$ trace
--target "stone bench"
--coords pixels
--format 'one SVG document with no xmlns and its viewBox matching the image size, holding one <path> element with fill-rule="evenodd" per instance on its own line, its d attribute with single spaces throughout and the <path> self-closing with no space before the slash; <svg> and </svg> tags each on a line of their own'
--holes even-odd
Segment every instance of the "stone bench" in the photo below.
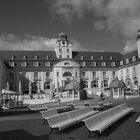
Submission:
<svg viewBox="0 0 140 140">
<path fill-rule="evenodd" d="M 92 132 L 97 135 L 106 129 L 111 125 L 126 115 L 131 112 L 134 108 L 129 108 L 126 103 L 119 105 L 110 109 L 97 114 L 95 114 L 95 115 L 83 120 L 89 131 L 89 136 Z"/>
<path fill-rule="evenodd" d="M 85 107 L 72 111 L 65 113 L 59 114 L 48 118 L 48 123 L 51 128 L 51 134 L 53 130 L 56 130 L 58 133 L 59 135 L 60 131 L 62 131 L 64 129 L 69 127 L 70 126 L 75 125 L 75 124 L 80 122 L 81 120 L 94 114 L 98 112 L 99 111 L 95 111 L 91 108 L 89 107 Z"/>
</svg>

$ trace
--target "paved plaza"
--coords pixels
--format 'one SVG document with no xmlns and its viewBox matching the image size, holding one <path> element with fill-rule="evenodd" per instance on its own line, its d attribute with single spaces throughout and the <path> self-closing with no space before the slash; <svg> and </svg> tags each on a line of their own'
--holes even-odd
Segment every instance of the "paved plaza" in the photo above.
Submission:
<svg viewBox="0 0 140 140">
<path fill-rule="evenodd" d="M 136 98 L 138 99 L 134 99 L 110 100 L 106 100 L 106 102 L 112 102 L 114 106 L 115 105 L 123 103 L 127 103 L 129 107 L 133 107 L 135 108 L 133 112 L 123 118 L 104 131 L 99 138 L 97 138 L 93 136 L 88 137 L 88 130 L 84 124 L 85 123 L 81 123 L 77 125 L 71 127 L 65 130 L 59 135 L 55 133 L 51 134 L 49 134 L 50 132 L 50 128 L 48 124 L 43 124 L 43 120 L 41 114 L 38 112 L 32 113 L 28 112 L 15 115 L 13 114 L 15 113 L 8 115 L 4 115 L 0 116 L 0 140 L 93 140 L 91 139 L 97 140 L 95 139 L 102 140 L 140 140 L 140 125 L 135 122 L 135 121 L 140 114 L 140 98 Z"/>
</svg>

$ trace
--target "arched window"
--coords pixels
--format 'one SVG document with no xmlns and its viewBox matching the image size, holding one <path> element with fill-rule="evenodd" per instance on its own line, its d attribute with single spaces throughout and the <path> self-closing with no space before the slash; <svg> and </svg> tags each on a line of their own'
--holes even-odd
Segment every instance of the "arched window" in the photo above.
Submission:
<svg viewBox="0 0 140 140">
<path fill-rule="evenodd" d="M 102 81 L 104 82 L 104 87 L 108 87 L 108 81 L 106 80 Z"/>
<path fill-rule="evenodd" d="M 131 86 L 131 80 L 132 79 L 128 78 L 126 80 L 126 86 L 129 87 Z"/>
<path fill-rule="evenodd" d="M 94 88 L 98 87 L 98 82 L 99 81 L 95 80 L 91 82 L 91 87 Z"/>
<path fill-rule="evenodd" d="M 44 89 L 50 89 L 50 82 L 45 82 L 44 85 Z"/>
<path fill-rule="evenodd" d="M 136 85 L 138 84 L 137 77 L 134 77 L 133 80 L 133 84 Z"/>
<path fill-rule="evenodd" d="M 65 72 L 63 75 L 63 77 L 71 77 L 73 75 L 69 72 Z"/>
<path fill-rule="evenodd" d="M 108 81 L 107 80 L 103 80 L 101 83 L 101 87 L 105 87 L 104 88 L 108 87 Z"/>
<path fill-rule="evenodd" d="M 85 88 L 88 88 L 88 81 L 83 81 Z"/>
</svg>

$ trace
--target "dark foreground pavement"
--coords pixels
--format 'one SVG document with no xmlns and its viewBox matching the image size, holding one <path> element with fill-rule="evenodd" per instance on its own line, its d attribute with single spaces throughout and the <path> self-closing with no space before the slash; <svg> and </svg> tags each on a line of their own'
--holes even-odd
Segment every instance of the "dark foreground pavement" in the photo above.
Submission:
<svg viewBox="0 0 140 140">
<path fill-rule="evenodd" d="M 0 140 L 140 140 L 140 125 L 136 123 L 135 122 L 135 121 L 140 114 L 140 98 L 136 98 L 138 99 L 116 100 L 109 100 L 106 102 L 113 102 L 114 104 L 115 105 L 120 104 L 125 102 L 130 106 L 128 107 L 133 107 L 135 108 L 133 112 L 123 118 L 104 131 L 99 138 L 92 137 L 88 138 L 88 131 L 86 127 L 83 123 L 77 125 L 73 127 L 71 127 L 63 131 L 62 131 L 61 135 L 54 133 L 50 135 L 50 128 L 47 123 L 43 125 L 43 121 L 40 113 L 39 112 L 26 114 L 20 114 L 4 116 L 0 116 Z"/>
</svg>

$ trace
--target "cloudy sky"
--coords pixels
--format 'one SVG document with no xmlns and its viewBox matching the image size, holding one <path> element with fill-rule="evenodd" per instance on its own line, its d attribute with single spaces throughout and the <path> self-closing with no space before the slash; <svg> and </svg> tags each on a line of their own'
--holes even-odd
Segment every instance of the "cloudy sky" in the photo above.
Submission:
<svg viewBox="0 0 140 140">
<path fill-rule="evenodd" d="M 67 34 L 70 40 L 73 45 L 73 50 L 102 51 L 118 51 L 127 53 L 136 49 L 136 43 L 135 39 L 136 37 L 137 31 L 140 27 L 140 0 L 0 0 L 0 49 L 3 50 L 52 50 L 55 45 L 56 39 L 58 33 L 63 32 Z"/>
</svg>

